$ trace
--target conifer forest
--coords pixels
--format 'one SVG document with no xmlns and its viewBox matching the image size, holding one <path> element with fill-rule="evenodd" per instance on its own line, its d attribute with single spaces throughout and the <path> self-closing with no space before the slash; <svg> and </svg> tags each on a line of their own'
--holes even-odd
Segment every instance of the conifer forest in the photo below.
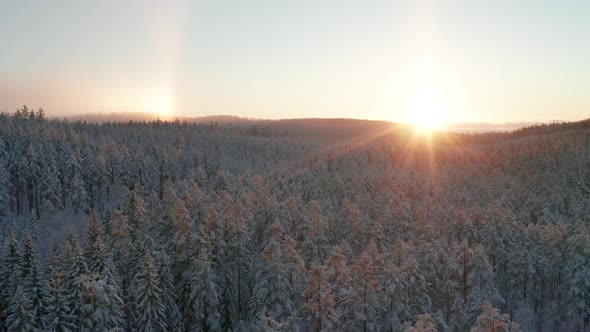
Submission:
<svg viewBox="0 0 590 332">
<path fill-rule="evenodd" d="M 590 120 L 528 127 L 510 132 L 471 134 L 447 133 L 420 134 L 401 125 L 378 121 L 334 119 L 262 120 L 219 117 L 213 121 L 141 121 L 97 122 L 49 118 L 40 110 L 23 109 L 0 115 L 0 331 L 310 331 L 590 331 Z"/>
</svg>

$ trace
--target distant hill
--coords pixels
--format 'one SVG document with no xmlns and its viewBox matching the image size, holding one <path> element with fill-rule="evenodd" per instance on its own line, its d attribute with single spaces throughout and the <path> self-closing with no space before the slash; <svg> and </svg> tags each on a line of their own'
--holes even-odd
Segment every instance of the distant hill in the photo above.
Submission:
<svg viewBox="0 0 590 332">
<path fill-rule="evenodd" d="M 283 119 L 279 120 L 244 118 L 230 115 L 217 115 L 198 117 L 170 117 L 164 118 L 154 114 L 146 113 L 105 113 L 83 114 L 64 118 L 70 121 L 84 121 L 94 123 L 140 121 L 176 121 L 199 124 L 213 124 L 221 126 L 235 126 L 263 135 L 271 135 L 308 142 L 328 144 L 345 144 L 367 139 L 373 140 L 380 137 L 387 139 L 395 139 L 400 134 L 406 134 L 413 129 L 408 126 L 385 121 L 341 118 L 315 118 Z M 574 129 L 590 129 L 590 119 L 580 121 L 543 123 L 535 122 L 489 123 L 454 123 L 447 126 L 446 132 L 439 135 L 452 137 L 455 142 L 459 140 L 464 142 L 481 143 L 489 143 L 500 140 L 512 139 L 557 132 Z"/>
<path fill-rule="evenodd" d="M 185 121 L 193 123 L 207 123 L 211 122 L 226 123 L 237 123 L 246 122 L 250 120 L 235 116 L 221 115 L 198 117 L 162 116 L 150 113 L 138 112 L 114 112 L 110 113 L 90 113 L 70 116 L 63 118 L 70 121 L 84 121 L 94 123 L 116 122 L 141 121 L 153 121 L 158 120 L 167 121 Z"/>
<path fill-rule="evenodd" d="M 524 127 L 528 127 L 545 124 L 542 122 L 517 122 L 497 123 L 475 122 L 463 122 L 459 123 L 452 123 L 448 125 L 446 129 L 453 132 L 468 133 L 496 132 L 507 132 L 523 128 Z"/>
<path fill-rule="evenodd" d="M 224 126 L 237 126 L 265 132 L 271 132 L 278 136 L 301 139 L 308 141 L 327 143 L 337 140 L 341 141 L 379 132 L 387 131 L 398 125 L 390 122 L 383 121 L 337 118 L 309 118 L 276 120 L 243 118 L 235 116 L 221 115 L 198 117 L 175 117 L 163 118 L 153 114 L 147 113 L 96 113 L 92 114 L 82 114 L 64 118 L 69 121 L 83 121 L 93 123 L 122 122 L 132 121 L 136 122 L 161 120 L 166 121 L 176 121 L 200 124 L 209 124 L 213 123 Z"/>
</svg>

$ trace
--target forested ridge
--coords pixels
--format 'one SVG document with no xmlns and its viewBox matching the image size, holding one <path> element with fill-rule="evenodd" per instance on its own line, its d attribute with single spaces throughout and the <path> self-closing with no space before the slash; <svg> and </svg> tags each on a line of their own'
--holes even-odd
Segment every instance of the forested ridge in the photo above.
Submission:
<svg viewBox="0 0 590 332">
<path fill-rule="evenodd" d="M 439 134 L 427 137 L 385 122 L 310 119 L 294 122 L 195 123 L 172 121 L 97 123 L 48 119 L 42 112 L 21 108 L 15 114 L 0 113 L 0 331 L 531 331 L 590 331 L 590 132 L 588 121 L 526 128 L 512 133 L 479 135 Z"/>
</svg>

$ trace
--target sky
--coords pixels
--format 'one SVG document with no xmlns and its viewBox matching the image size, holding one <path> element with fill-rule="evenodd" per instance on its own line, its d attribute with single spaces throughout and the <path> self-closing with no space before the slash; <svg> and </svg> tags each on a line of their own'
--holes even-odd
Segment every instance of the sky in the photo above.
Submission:
<svg viewBox="0 0 590 332">
<path fill-rule="evenodd" d="M 23 104 L 34 108 L 43 107 L 47 115 L 62 116 L 85 113 L 144 112 L 176 116 L 232 115 L 257 118 L 341 117 L 396 121 L 495 122 L 574 120 L 590 117 L 590 1 L 504 1 L 452 1 L 436 0 L 394 1 L 304 0 L 128 1 L 0 0 L 0 110 L 11 112 Z"/>
</svg>

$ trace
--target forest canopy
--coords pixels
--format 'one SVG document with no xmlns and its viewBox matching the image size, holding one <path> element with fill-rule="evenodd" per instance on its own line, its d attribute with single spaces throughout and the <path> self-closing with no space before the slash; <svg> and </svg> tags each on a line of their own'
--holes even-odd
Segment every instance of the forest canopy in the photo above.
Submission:
<svg viewBox="0 0 590 332">
<path fill-rule="evenodd" d="M 42 112 L 23 107 L 13 114 L 0 114 L 0 330 L 99 331 L 490 331 L 582 331 L 590 329 L 590 121 L 529 127 L 509 133 L 467 134 L 438 133 L 427 137 L 414 135 L 409 129 L 386 122 L 337 119 L 312 119 L 273 121 L 163 121 L 93 122 L 49 119 Z"/>
</svg>

